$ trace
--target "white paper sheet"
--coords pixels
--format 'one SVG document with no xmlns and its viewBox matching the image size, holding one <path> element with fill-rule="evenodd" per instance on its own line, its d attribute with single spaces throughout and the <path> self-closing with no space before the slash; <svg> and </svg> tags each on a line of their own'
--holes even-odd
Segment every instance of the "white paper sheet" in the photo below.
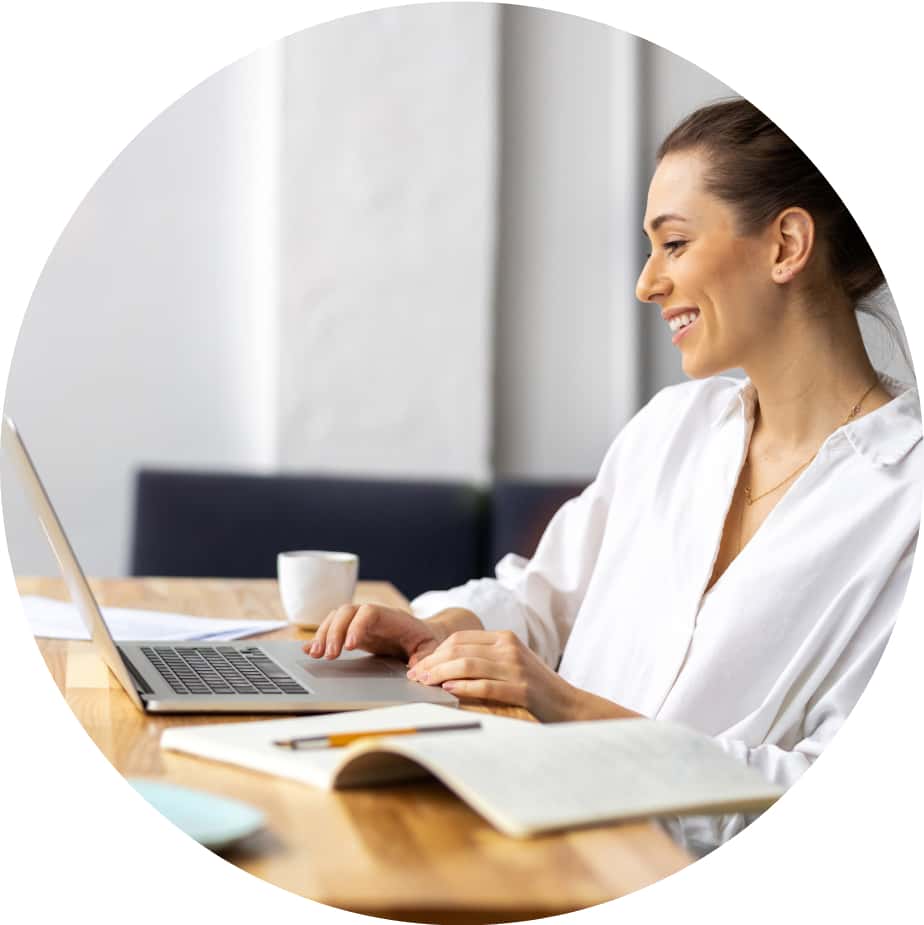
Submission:
<svg viewBox="0 0 924 925">
<path fill-rule="evenodd" d="M 165 612 L 102 606 L 102 614 L 115 641 L 146 640 L 232 640 L 266 632 L 285 626 L 286 621 L 272 620 L 213 619 Z M 74 604 L 34 595 L 23 595 L 21 601 L 34 636 L 63 639 L 88 640 L 90 637 Z"/>
</svg>

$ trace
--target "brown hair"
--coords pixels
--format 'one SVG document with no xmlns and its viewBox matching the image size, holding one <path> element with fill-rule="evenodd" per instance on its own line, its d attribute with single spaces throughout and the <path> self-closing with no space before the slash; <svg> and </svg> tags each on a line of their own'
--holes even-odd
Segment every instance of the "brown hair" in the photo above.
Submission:
<svg viewBox="0 0 924 925">
<path fill-rule="evenodd" d="M 885 281 L 878 262 L 865 237 L 837 194 L 814 165 L 796 144 L 756 107 L 744 99 L 731 99 L 705 106 L 685 118 L 662 142 L 656 154 L 658 163 L 668 154 L 693 150 L 703 151 L 710 161 L 705 180 L 707 190 L 734 208 L 742 235 L 756 233 L 787 207 L 798 206 L 811 213 L 828 259 L 828 268 L 853 305 L 879 288 Z"/>
</svg>

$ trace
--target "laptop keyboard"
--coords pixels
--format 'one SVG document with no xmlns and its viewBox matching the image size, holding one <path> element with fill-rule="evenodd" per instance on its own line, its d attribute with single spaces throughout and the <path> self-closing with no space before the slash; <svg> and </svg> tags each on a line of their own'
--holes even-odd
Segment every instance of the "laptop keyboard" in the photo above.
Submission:
<svg viewBox="0 0 924 925">
<path fill-rule="evenodd" d="M 225 646 L 174 647 L 166 646 L 142 646 L 140 650 L 176 694 L 269 695 L 311 693 L 258 647 L 240 648 Z"/>
</svg>

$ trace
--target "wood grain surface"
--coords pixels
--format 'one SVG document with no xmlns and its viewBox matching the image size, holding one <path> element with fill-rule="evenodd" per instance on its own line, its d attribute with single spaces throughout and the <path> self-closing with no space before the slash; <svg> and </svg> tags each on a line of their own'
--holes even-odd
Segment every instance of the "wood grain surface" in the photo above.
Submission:
<svg viewBox="0 0 924 925">
<path fill-rule="evenodd" d="M 248 717 L 154 717 L 139 713 L 86 641 L 36 640 L 57 685 L 80 723 L 115 768 L 125 776 L 162 780 L 249 802 L 267 814 L 266 828 L 225 853 L 226 859 L 252 874 L 299 895 L 337 907 L 387 918 L 438 923 L 475 923 L 525 920 L 572 911 L 619 897 L 654 882 L 687 865 L 691 860 L 658 826 L 648 821 L 598 827 L 522 840 L 511 839 L 494 830 L 447 789 L 434 782 L 335 793 L 214 762 L 159 750 L 160 731 L 173 724 L 240 721 Z M 226 618 L 284 619 L 275 580 L 123 578 L 90 580 L 100 604 Z M 387 582 L 360 582 L 355 599 L 405 607 L 407 601 Z M 19 578 L 19 592 L 67 599 L 63 581 L 45 578 Z M 467 702 L 464 708 L 530 718 L 523 710 Z M 313 633 L 290 626 L 262 637 L 309 640 Z"/>
</svg>

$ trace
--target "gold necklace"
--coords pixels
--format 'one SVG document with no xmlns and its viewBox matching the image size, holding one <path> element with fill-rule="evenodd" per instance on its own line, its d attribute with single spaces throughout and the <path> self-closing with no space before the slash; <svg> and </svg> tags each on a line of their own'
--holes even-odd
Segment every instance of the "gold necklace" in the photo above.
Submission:
<svg viewBox="0 0 924 925">
<path fill-rule="evenodd" d="M 755 497 L 752 496 L 750 487 L 744 487 L 745 503 L 750 506 L 778 489 L 788 482 L 809 465 L 817 455 L 818 449 L 812 456 L 781 481 L 771 488 Z M 878 384 L 878 379 L 864 393 L 855 404 L 840 426 L 844 426 L 852 420 L 859 414 L 863 402 Z M 750 465 L 746 459 L 745 466 Z"/>
</svg>

